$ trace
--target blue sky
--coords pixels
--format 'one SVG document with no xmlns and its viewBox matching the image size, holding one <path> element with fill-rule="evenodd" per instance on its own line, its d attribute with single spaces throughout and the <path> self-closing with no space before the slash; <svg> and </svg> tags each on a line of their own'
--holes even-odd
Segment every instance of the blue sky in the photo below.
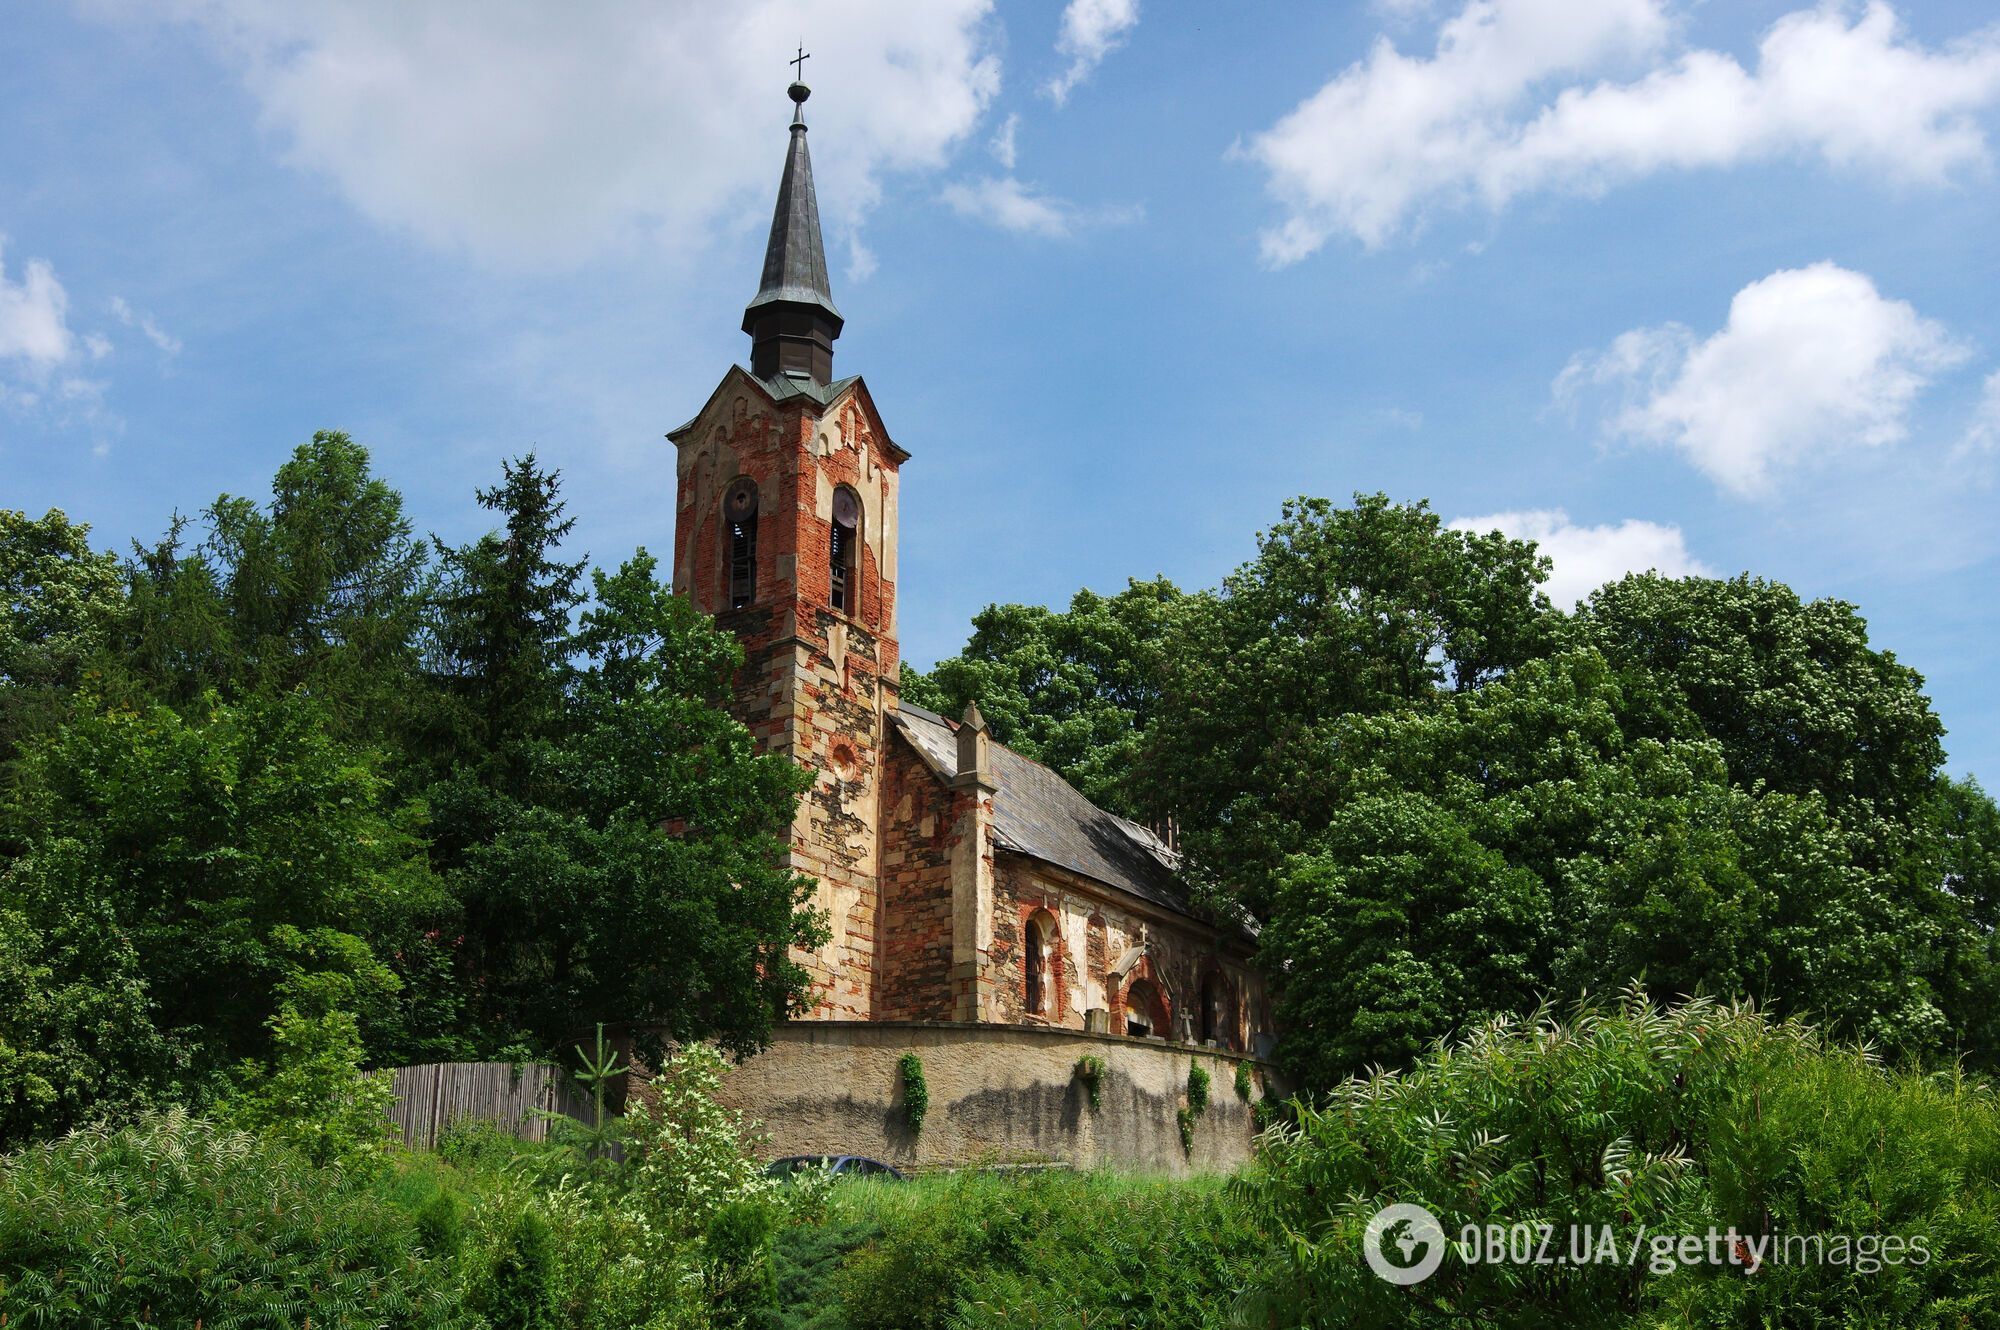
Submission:
<svg viewBox="0 0 2000 1330">
<path fill-rule="evenodd" d="M 787 58 L 805 40 L 815 163 L 843 314 L 836 370 L 862 373 L 905 448 L 900 604 L 905 654 L 920 665 L 958 647 L 971 614 L 991 600 L 1051 602 L 1158 572 L 1206 586 L 1243 560 L 1285 496 L 1378 490 L 1547 541 L 1563 599 L 1628 568 L 1758 573 L 1861 605 L 1876 639 L 1926 675 L 1958 773 L 2000 775 L 1994 476 L 2000 471 L 2000 34 L 1989 6 L 1518 0 L 1211 6 L 1104 0 L 988 6 L 969 0 L 295 6 L 247 0 L 12 6 L 0 52 L 0 505 L 67 510 L 116 548 L 225 491 L 261 495 L 288 449 L 324 427 L 365 441 L 423 529 L 462 539 L 481 527 L 470 493 L 528 447 L 565 471 L 580 547 L 602 562 L 670 542 L 674 466 L 665 441 L 736 359 L 785 143 Z"/>
</svg>

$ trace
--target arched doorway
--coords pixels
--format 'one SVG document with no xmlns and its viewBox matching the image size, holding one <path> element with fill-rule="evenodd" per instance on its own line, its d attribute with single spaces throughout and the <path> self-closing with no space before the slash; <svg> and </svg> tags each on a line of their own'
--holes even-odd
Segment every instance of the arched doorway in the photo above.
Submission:
<svg viewBox="0 0 2000 1330">
<path fill-rule="evenodd" d="M 1168 1038 L 1170 1034 L 1170 1008 L 1164 992 L 1158 984 L 1150 978 L 1140 977 L 1134 979 L 1127 988 L 1124 1001 L 1125 1032 L 1132 1037 Z"/>
</svg>

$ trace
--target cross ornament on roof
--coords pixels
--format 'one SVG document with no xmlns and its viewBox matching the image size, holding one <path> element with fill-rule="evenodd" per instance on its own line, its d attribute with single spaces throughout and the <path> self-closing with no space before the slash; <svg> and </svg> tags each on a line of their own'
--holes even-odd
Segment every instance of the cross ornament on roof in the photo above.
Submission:
<svg viewBox="0 0 2000 1330">
<path fill-rule="evenodd" d="M 798 48 L 798 55 L 789 63 L 795 67 L 795 81 L 802 81 L 802 68 L 804 60 L 810 58 L 809 53 L 804 52 L 802 42 Z"/>
</svg>

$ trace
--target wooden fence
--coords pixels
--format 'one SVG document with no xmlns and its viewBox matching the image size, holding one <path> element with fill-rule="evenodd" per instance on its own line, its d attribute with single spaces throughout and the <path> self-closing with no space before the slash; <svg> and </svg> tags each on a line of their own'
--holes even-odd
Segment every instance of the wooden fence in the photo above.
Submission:
<svg viewBox="0 0 2000 1330">
<path fill-rule="evenodd" d="M 593 1112 L 591 1098 L 558 1068 L 548 1063 L 457 1062 L 413 1065 L 396 1069 L 393 1074 L 394 1103 L 390 1115 L 401 1131 L 406 1146 L 433 1148 L 441 1131 L 455 1121 L 470 1119 L 489 1121 L 525 1140 L 546 1140 L 550 1123 L 541 1113 L 559 1113 L 589 1124 Z"/>
</svg>

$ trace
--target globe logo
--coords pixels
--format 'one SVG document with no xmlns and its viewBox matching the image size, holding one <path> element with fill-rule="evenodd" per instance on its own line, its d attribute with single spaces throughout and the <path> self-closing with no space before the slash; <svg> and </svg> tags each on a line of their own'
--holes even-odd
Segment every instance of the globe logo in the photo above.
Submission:
<svg viewBox="0 0 2000 1330">
<path fill-rule="evenodd" d="M 1369 1266 L 1379 1277 L 1392 1284 L 1406 1286 L 1421 1282 L 1437 1270 L 1445 1255 L 1446 1239 L 1442 1225 L 1426 1207 L 1409 1203 L 1396 1203 L 1383 1208 L 1370 1219 L 1364 1232 L 1364 1255 Z"/>
</svg>

